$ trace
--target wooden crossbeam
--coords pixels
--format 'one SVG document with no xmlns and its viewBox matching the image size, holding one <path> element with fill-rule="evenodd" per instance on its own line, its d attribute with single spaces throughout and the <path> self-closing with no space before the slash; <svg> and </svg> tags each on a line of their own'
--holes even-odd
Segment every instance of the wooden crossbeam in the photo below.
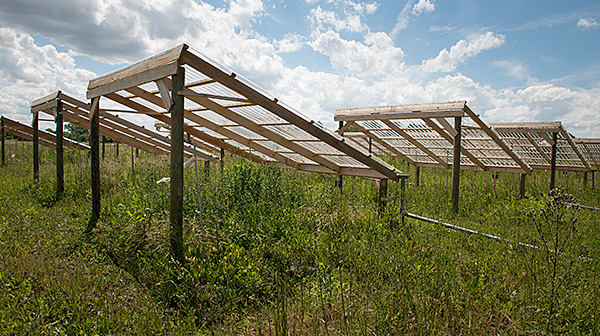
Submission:
<svg viewBox="0 0 600 336">
<path fill-rule="evenodd" d="M 353 125 L 358 131 L 362 132 L 373 139 L 374 140 L 399 157 L 410 163 L 410 164 L 415 166 L 416 162 L 403 153 L 401 152 L 391 145 L 384 140 L 379 138 L 379 137 L 368 130 L 357 124 Z"/>
<path fill-rule="evenodd" d="M 448 166 L 447 162 L 439 157 L 429 149 L 419 142 L 419 141 L 412 137 L 406 132 L 402 130 L 389 120 L 383 120 L 383 122 L 406 140 L 427 154 L 445 168 L 449 167 Z"/>
</svg>

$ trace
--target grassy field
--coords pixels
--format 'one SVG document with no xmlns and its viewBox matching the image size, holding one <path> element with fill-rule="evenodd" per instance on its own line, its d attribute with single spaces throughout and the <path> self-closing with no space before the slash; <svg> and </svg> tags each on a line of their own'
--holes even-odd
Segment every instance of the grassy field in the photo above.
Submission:
<svg viewBox="0 0 600 336">
<path fill-rule="evenodd" d="M 377 214 L 377 186 L 373 180 L 345 177 L 342 195 L 334 186 L 336 176 L 293 171 L 262 166 L 228 155 L 223 172 L 213 164 L 208 175 L 199 167 L 200 199 L 197 194 L 194 165 L 186 170 L 184 218 L 187 259 L 182 265 L 168 258 L 169 185 L 155 182 L 169 175 L 168 160 L 143 153 L 135 159 L 133 176 L 129 149 L 124 145 L 117 160 L 111 147 L 102 163 L 102 217 L 92 234 L 84 234 L 91 208 L 87 153 L 67 150 L 65 194 L 57 198 L 54 183 L 54 151 L 42 148 L 40 182 L 33 183 L 30 144 L 10 144 L 7 164 L 0 169 L 0 335 L 116 334 L 387 335 L 410 334 L 423 335 L 556 334 L 595 335 L 600 333 L 600 266 L 600 212 L 564 206 L 571 196 L 581 205 L 600 207 L 600 192 L 583 185 L 581 173 L 557 174 L 557 186 L 566 190 L 548 197 L 549 173 L 537 171 L 526 180 L 529 199 L 518 200 L 518 175 L 505 173 L 494 183 L 490 172 L 462 172 L 459 214 L 451 213 L 450 196 L 451 171 L 422 169 L 421 186 L 407 185 L 406 211 L 504 238 L 512 242 L 498 241 L 454 231 L 436 225 L 400 218 L 398 202 L 389 204 L 383 216 Z M 399 184 L 390 183 L 390 196 L 399 196 Z M 407 173 L 415 172 L 402 162 L 393 163 Z M 516 242 L 536 245 L 539 250 L 520 246 Z"/>
</svg>

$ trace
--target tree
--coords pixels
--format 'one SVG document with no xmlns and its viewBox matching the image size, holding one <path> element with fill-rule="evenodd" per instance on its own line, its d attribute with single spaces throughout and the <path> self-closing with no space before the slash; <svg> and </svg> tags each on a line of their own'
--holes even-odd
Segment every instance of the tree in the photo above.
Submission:
<svg viewBox="0 0 600 336">
<path fill-rule="evenodd" d="M 73 140 L 79 142 L 88 142 L 89 140 L 89 131 L 86 129 L 82 127 L 75 124 L 70 123 L 66 123 L 68 124 L 65 124 L 65 130 L 64 135 L 65 137 Z"/>
</svg>

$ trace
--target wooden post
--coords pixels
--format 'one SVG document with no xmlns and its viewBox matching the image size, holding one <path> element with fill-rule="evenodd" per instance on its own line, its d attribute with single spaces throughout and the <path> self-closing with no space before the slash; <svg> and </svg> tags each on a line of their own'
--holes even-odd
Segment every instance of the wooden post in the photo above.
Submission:
<svg viewBox="0 0 600 336">
<path fill-rule="evenodd" d="M 586 171 L 584 171 L 583 176 L 583 186 L 585 187 L 587 186 L 588 176 L 588 172 Z"/>
<path fill-rule="evenodd" d="M 116 153 L 115 157 L 118 158 L 119 154 L 119 143 L 118 141 L 114 141 L 116 142 Z"/>
<path fill-rule="evenodd" d="M 387 196 L 388 184 L 388 179 L 380 179 L 379 182 L 379 210 L 380 214 L 383 214 L 385 210 L 387 199 L 386 201 Z"/>
<path fill-rule="evenodd" d="M 56 168 L 57 190 L 57 195 L 62 195 L 64 191 L 64 157 L 63 134 L 63 120 L 62 101 L 57 99 L 57 105 L 55 109 L 56 132 Z"/>
<path fill-rule="evenodd" d="M 173 104 L 171 114 L 171 156 L 170 179 L 170 247 L 172 257 L 180 262 L 184 262 L 183 235 L 183 196 L 184 176 L 183 172 L 184 134 L 184 97 L 177 92 L 184 90 L 185 76 L 185 69 L 181 67 L 178 73 L 172 76 L 172 98 Z"/>
<path fill-rule="evenodd" d="M 525 197 L 525 193 L 526 179 L 527 174 L 523 173 L 521 173 L 520 176 L 519 196 L 519 198 L 523 199 Z"/>
<path fill-rule="evenodd" d="M 134 160 L 134 150 L 133 143 L 133 139 L 132 137 L 130 146 L 131 150 L 131 164 L 132 182 L 132 186 L 135 185 L 135 177 Z"/>
<path fill-rule="evenodd" d="M 225 153 L 224 148 L 221 148 L 220 151 L 220 168 L 222 174 L 224 167 L 224 159 Z"/>
<path fill-rule="evenodd" d="M 139 157 L 139 148 L 136 148 L 135 155 L 137 157 Z"/>
<path fill-rule="evenodd" d="M 461 144 L 461 127 L 462 117 L 455 117 L 455 127 L 457 134 L 454 138 L 453 168 L 452 181 L 452 192 L 451 196 L 452 208 L 453 212 L 458 212 L 459 193 L 460 183 L 460 173 L 461 171 L 460 166 Z"/>
<path fill-rule="evenodd" d="M 100 133 L 99 120 L 99 103 L 100 97 L 92 99 L 91 103 L 92 109 L 90 113 L 91 118 L 90 123 L 90 143 L 91 173 L 92 195 L 92 220 L 90 220 L 90 226 L 87 227 L 89 232 L 95 225 L 96 220 L 100 218 L 101 205 L 100 202 L 100 151 L 99 144 L 100 140 L 99 137 Z"/>
<path fill-rule="evenodd" d="M 552 137 L 553 142 L 551 152 L 551 165 L 550 190 L 551 190 L 555 188 L 556 176 L 556 166 L 557 146 L 557 133 L 555 132 Z"/>
<path fill-rule="evenodd" d="M 0 118 L 0 131 L 1 145 L 1 149 L 2 165 L 5 165 L 5 131 L 4 118 Z"/>
<path fill-rule="evenodd" d="M 33 118 L 34 118 L 32 126 L 33 126 L 33 169 L 34 181 L 39 181 L 39 137 L 38 133 L 39 117 L 39 112 L 35 112 Z"/>
<path fill-rule="evenodd" d="M 420 167 L 418 166 L 416 166 L 415 175 L 415 181 L 416 179 L 415 183 L 417 187 L 418 186 L 420 185 Z"/>
<path fill-rule="evenodd" d="M 339 195 L 342 195 L 343 193 L 343 176 L 339 174 L 336 183 L 336 185 L 339 191 Z M 344 122 L 343 121 L 339 121 L 339 129 L 340 129 L 344 126 Z M 341 134 L 343 137 L 343 132 Z"/>
<path fill-rule="evenodd" d="M 102 137 L 102 152 L 101 156 L 103 160 L 105 156 L 105 149 L 106 137 L 104 134 Z"/>
<path fill-rule="evenodd" d="M 206 160 L 204 163 L 204 172 L 207 177 L 208 177 L 208 176 L 210 172 L 210 161 Z"/>
<path fill-rule="evenodd" d="M 368 146 L 369 150 L 369 154 L 373 153 L 372 152 L 372 138 L 369 137 L 369 148 Z"/>
</svg>

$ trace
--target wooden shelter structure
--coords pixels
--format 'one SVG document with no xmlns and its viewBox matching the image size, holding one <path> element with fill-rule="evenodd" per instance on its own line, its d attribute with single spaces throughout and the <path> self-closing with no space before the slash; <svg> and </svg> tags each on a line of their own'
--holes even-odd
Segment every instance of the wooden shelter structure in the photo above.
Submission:
<svg viewBox="0 0 600 336">
<path fill-rule="evenodd" d="M 533 169 L 526 163 L 484 122 L 467 106 L 466 101 L 455 102 L 351 108 L 336 110 L 334 119 L 344 123 L 337 132 L 343 134 L 349 130 L 360 132 L 364 136 L 358 136 L 353 133 L 347 139 L 365 147 L 367 139 L 378 148 L 402 159 L 416 167 L 418 176 L 420 167 L 453 168 L 452 202 L 454 209 L 458 208 L 459 173 L 461 169 L 500 172 L 530 173 Z"/>
<path fill-rule="evenodd" d="M 60 90 L 32 102 L 31 109 L 33 116 L 33 122 L 34 134 L 37 128 L 40 112 L 53 116 L 56 123 L 56 130 L 57 140 L 56 144 L 57 152 L 57 190 L 62 191 L 64 187 L 63 158 L 62 141 L 63 143 L 63 122 L 69 122 L 90 130 L 90 105 L 66 94 Z M 99 114 L 99 133 L 116 141 L 128 144 L 133 148 L 167 156 L 170 152 L 170 139 L 134 123 L 102 110 Z M 202 159 L 216 162 L 217 157 L 203 150 L 195 150 L 188 144 L 184 149 L 184 154 L 189 157 L 197 156 Z M 34 179 L 39 178 L 39 166 L 37 148 L 37 136 L 34 135 Z"/>
<path fill-rule="evenodd" d="M 182 231 L 183 172 L 182 147 L 185 133 L 196 139 L 257 162 L 268 163 L 308 171 L 399 180 L 401 173 L 393 167 L 358 148 L 347 143 L 338 135 L 288 107 L 247 80 L 210 60 L 199 52 L 183 44 L 142 61 L 91 80 L 88 87 L 87 98 L 92 100 L 91 107 L 92 180 L 99 178 L 99 169 L 96 163 L 97 131 L 101 97 L 111 100 L 134 112 L 145 114 L 171 126 L 171 198 L 170 203 L 171 249 L 175 258 L 183 258 Z M 92 184 L 92 215 L 99 216 L 100 204 L 99 184 Z"/>
<path fill-rule="evenodd" d="M 573 140 L 591 168 L 594 167 L 600 167 L 600 139 L 586 138 L 575 138 Z"/>
<path fill-rule="evenodd" d="M 555 175 L 556 170 L 590 172 L 591 168 L 571 136 L 566 130 L 560 122 L 511 122 L 509 123 L 491 123 L 490 126 L 497 131 L 503 140 L 508 143 L 517 154 L 534 169 L 539 169 L 550 170 L 551 174 L 550 183 L 550 190 L 555 188 Z M 524 182 L 522 178 L 521 185 L 522 191 Z"/>
</svg>

